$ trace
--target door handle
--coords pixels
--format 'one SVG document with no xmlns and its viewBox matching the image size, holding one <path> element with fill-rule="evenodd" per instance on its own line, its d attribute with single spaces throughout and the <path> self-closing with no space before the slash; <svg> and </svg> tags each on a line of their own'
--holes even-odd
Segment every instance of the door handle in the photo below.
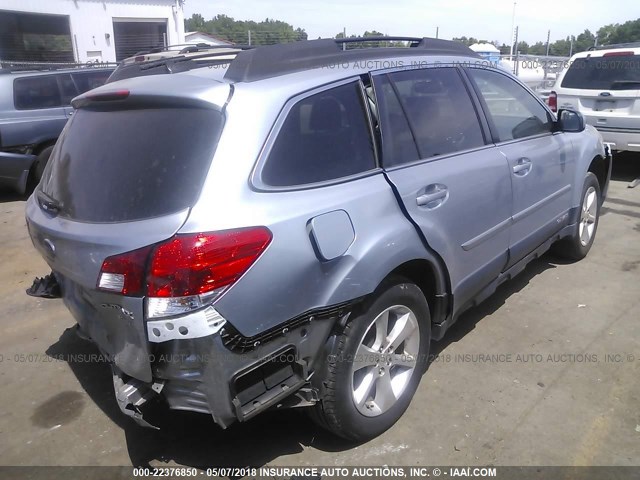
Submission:
<svg viewBox="0 0 640 480">
<path fill-rule="evenodd" d="M 530 159 L 526 158 L 522 158 L 518 160 L 517 164 L 512 167 L 513 173 L 518 176 L 525 176 L 531 171 L 532 167 L 532 163 Z"/>
<path fill-rule="evenodd" d="M 416 202 L 418 206 L 425 206 L 430 209 L 436 208 L 444 202 L 448 196 L 448 191 L 445 185 L 437 185 L 433 184 L 435 185 L 430 185 L 426 188 L 424 193 L 416 197 Z"/>
</svg>

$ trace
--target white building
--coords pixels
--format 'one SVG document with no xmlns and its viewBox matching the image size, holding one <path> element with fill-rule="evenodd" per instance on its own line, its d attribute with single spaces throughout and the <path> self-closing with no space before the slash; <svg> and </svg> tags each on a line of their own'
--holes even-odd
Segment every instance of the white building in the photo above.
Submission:
<svg viewBox="0 0 640 480">
<path fill-rule="evenodd" d="M 29 61 L 71 61 L 82 62 L 96 61 L 115 62 L 146 49 L 168 45 L 184 43 L 184 23 L 183 0 L 1 0 L 0 5 L 0 60 Z"/>
<path fill-rule="evenodd" d="M 219 45 L 223 46 L 232 45 L 232 43 L 205 32 L 194 31 L 192 32 L 185 32 L 185 44 L 205 44 L 217 46 Z"/>
</svg>

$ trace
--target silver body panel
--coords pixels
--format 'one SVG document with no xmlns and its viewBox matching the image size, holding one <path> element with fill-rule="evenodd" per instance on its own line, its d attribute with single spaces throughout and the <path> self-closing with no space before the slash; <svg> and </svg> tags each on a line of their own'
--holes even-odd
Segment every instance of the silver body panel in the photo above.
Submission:
<svg viewBox="0 0 640 480">
<path fill-rule="evenodd" d="M 599 134 L 590 128 L 578 134 L 557 134 L 500 145 L 489 144 L 477 149 L 411 163 L 386 171 L 380 166 L 362 174 L 323 183 L 293 188 L 271 188 L 260 182 L 260 171 L 291 104 L 309 93 L 369 74 L 371 61 L 345 68 L 321 68 L 253 82 L 230 84 L 214 69 L 124 80 L 96 89 L 95 94 L 126 88 L 131 95 L 203 102 L 225 113 L 225 125 L 198 198 L 190 209 L 156 218 L 116 224 L 91 224 L 50 216 L 41 209 L 33 195 L 27 203 L 27 218 L 33 243 L 61 279 L 63 297 L 80 325 L 104 351 L 118 356 L 114 364 L 126 374 L 150 384 L 156 377 L 166 381 L 163 392 L 173 408 L 209 412 L 222 427 L 254 413 L 241 411 L 229 386 L 234 377 L 265 357 L 292 347 L 305 359 L 301 379 L 306 381 L 333 325 L 308 313 L 369 296 L 391 272 L 408 262 L 419 261 L 431 265 L 441 278 L 438 297 L 454 299 L 434 320 L 437 324 L 455 316 L 485 287 L 514 264 L 514 249 L 523 243 L 534 249 L 548 239 L 535 237 L 543 226 L 580 205 L 581 185 L 592 158 L 605 155 Z M 195 315 L 200 326 L 193 338 L 181 339 L 174 333 L 152 332 L 167 322 L 146 320 L 143 298 L 127 297 L 96 291 L 96 280 L 106 257 L 163 241 L 177 234 L 209 232 L 265 225 L 273 235 L 271 243 L 247 272 L 212 303 L 221 324 L 203 324 L 202 315 Z M 228 352 L 218 332 L 232 326 L 239 335 L 250 340 L 280 329 L 282 335 L 264 345 L 257 339 L 253 354 Z M 174 353 L 213 354 L 221 361 L 158 365 L 144 360 L 155 347 Z M 385 60 L 384 68 L 395 62 L 402 69 L 414 61 L 418 64 L 478 62 L 477 58 L 419 56 Z M 526 182 L 513 178 L 512 165 L 524 156 L 536 162 Z M 416 198 L 447 188 L 439 205 L 417 205 Z M 311 334 L 305 337 L 283 326 L 293 319 L 306 321 Z M 176 325 L 188 326 L 188 315 L 176 319 Z M 570 223 L 568 216 L 549 236 Z M 212 327 L 211 336 L 199 335 Z M 332 321 L 344 315 L 333 312 Z M 531 206 L 547 199 L 538 209 Z"/>
</svg>

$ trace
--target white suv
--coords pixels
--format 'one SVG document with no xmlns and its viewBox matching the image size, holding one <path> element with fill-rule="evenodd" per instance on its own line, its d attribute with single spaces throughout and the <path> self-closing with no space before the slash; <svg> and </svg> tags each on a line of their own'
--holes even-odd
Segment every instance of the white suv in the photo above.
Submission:
<svg viewBox="0 0 640 480">
<path fill-rule="evenodd" d="M 605 142 L 610 143 L 613 150 L 622 151 L 640 151 L 640 43 L 629 46 L 617 46 L 613 48 L 583 52 L 574 55 L 571 59 L 569 68 L 563 71 L 557 80 L 548 102 L 552 110 L 568 108 L 580 111 L 588 122 L 599 130 Z"/>
</svg>

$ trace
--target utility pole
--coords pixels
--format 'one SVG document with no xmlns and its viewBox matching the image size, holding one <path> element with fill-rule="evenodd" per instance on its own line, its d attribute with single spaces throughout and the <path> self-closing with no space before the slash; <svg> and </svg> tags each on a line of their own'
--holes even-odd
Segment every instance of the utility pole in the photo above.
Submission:
<svg viewBox="0 0 640 480">
<path fill-rule="evenodd" d="M 569 57 L 573 56 L 572 55 L 574 41 L 574 37 L 573 34 L 570 38 L 570 48 Z"/>
<path fill-rule="evenodd" d="M 515 59 L 514 72 L 512 72 L 516 75 L 518 75 L 519 71 L 519 58 L 518 43 L 518 39 L 519 27 L 515 26 L 515 45 L 516 55 Z"/>
<path fill-rule="evenodd" d="M 514 2 L 513 7 L 512 18 L 512 22 L 510 34 L 510 57 L 514 56 L 513 55 L 514 32 L 515 21 L 516 3 L 517 2 Z"/>
<path fill-rule="evenodd" d="M 439 37 L 439 28 L 437 25 L 436 30 L 436 34 L 435 38 L 438 39 Z"/>
<path fill-rule="evenodd" d="M 546 47 L 546 56 L 549 56 L 550 42 L 550 30 L 548 30 L 548 33 Z"/>
<path fill-rule="evenodd" d="M 252 37 L 251 30 L 248 30 L 248 45 L 251 46 L 252 44 Z"/>
<path fill-rule="evenodd" d="M 346 39 L 346 27 L 343 27 L 343 39 L 347 40 Z M 346 49 L 346 42 L 343 42 L 342 46 L 342 50 L 345 51 Z"/>
</svg>

